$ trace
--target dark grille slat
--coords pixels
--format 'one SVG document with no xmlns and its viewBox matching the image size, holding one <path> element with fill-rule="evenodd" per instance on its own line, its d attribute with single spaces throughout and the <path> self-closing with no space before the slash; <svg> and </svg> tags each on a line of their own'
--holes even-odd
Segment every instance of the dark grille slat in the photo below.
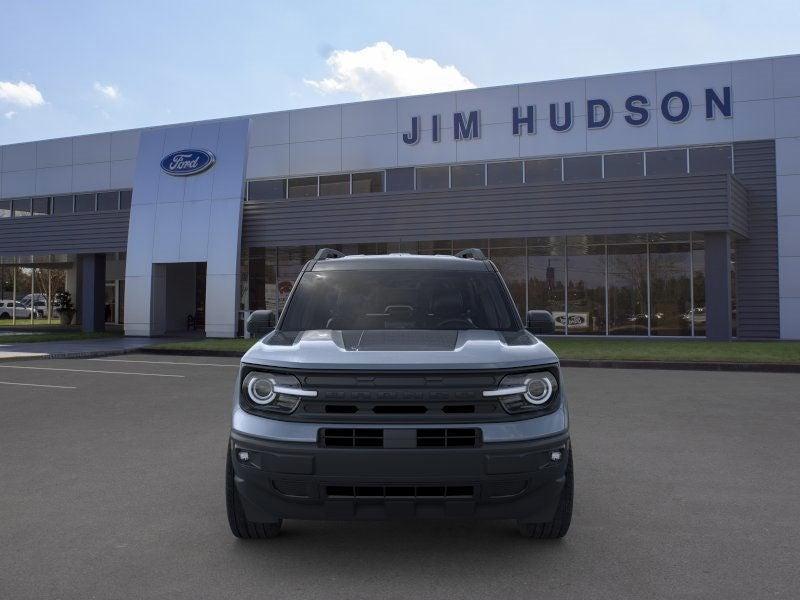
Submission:
<svg viewBox="0 0 800 600">
<path fill-rule="evenodd" d="M 319 431 L 320 443 L 323 447 L 360 448 L 384 448 L 384 430 L 376 428 L 324 428 Z M 480 431 L 476 428 L 443 428 L 429 429 L 421 428 L 416 430 L 416 448 L 430 448 L 477 447 L 480 442 Z"/>
<path fill-rule="evenodd" d="M 378 485 L 369 484 L 365 485 L 331 485 L 324 487 L 327 498 L 378 499 L 399 499 L 397 498 L 440 500 L 460 498 L 474 498 L 476 488 L 472 485 L 452 485 L 448 486 L 431 484 L 418 485 L 402 484 Z"/>
</svg>

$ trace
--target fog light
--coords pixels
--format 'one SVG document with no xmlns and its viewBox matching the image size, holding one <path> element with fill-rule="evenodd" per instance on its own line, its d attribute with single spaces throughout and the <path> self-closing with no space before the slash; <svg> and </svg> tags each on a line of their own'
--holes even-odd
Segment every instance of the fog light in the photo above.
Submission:
<svg viewBox="0 0 800 600">
<path fill-rule="evenodd" d="M 551 452 L 550 456 L 550 460 L 553 462 L 557 462 L 561 460 L 562 456 L 562 452 L 560 450 L 556 450 Z"/>
<path fill-rule="evenodd" d="M 243 450 L 239 450 L 237 453 L 237 457 L 239 461 L 245 463 L 249 461 L 250 457 L 249 452 Z"/>
</svg>

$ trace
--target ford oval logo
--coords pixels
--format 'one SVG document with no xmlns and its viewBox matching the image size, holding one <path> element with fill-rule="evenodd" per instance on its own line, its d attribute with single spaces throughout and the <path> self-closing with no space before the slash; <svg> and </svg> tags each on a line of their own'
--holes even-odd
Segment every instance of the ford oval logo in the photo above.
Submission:
<svg viewBox="0 0 800 600">
<path fill-rule="evenodd" d="M 161 167 L 164 172 L 173 176 L 186 176 L 198 174 L 210 168 L 215 163 L 215 156 L 209 151 L 197 149 L 187 149 L 171 153 L 164 157 L 161 162 Z"/>
</svg>

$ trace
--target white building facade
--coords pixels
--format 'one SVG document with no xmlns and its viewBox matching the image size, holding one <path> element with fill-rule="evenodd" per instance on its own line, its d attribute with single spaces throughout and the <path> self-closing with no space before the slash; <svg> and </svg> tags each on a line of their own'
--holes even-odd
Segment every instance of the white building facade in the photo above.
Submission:
<svg viewBox="0 0 800 600">
<path fill-rule="evenodd" d="M 43 294 L 47 305 L 55 304 L 55 285 L 72 293 L 78 312 L 73 322 L 94 330 L 114 323 L 130 335 L 158 335 L 198 327 L 214 338 L 240 336 L 247 311 L 262 308 L 280 309 L 302 264 L 318 247 L 336 247 L 348 252 L 452 252 L 468 246 L 482 247 L 499 266 L 520 309 L 546 308 L 555 314 L 562 334 L 800 339 L 800 56 L 782 57 L 514 85 L 297 110 L 178 125 L 8 145 L 0 147 L 0 265 L 4 298 Z"/>
</svg>

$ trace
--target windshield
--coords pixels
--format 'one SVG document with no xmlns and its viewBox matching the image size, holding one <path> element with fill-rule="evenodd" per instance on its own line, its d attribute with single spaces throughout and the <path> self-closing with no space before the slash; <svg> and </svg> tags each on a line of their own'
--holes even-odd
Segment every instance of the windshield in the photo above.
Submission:
<svg viewBox="0 0 800 600">
<path fill-rule="evenodd" d="M 286 308 L 280 328 L 284 331 L 302 331 L 316 329 L 361 330 L 403 329 L 408 330 L 458 330 L 473 329 L 515 331 L 521 329 L 521 322 L 499 278 L 495 273 L 474 271 L 416 270 L 355 271 L 332 270 L 321 272 L 307 272 L 301 278 Z"/>
</svg>

